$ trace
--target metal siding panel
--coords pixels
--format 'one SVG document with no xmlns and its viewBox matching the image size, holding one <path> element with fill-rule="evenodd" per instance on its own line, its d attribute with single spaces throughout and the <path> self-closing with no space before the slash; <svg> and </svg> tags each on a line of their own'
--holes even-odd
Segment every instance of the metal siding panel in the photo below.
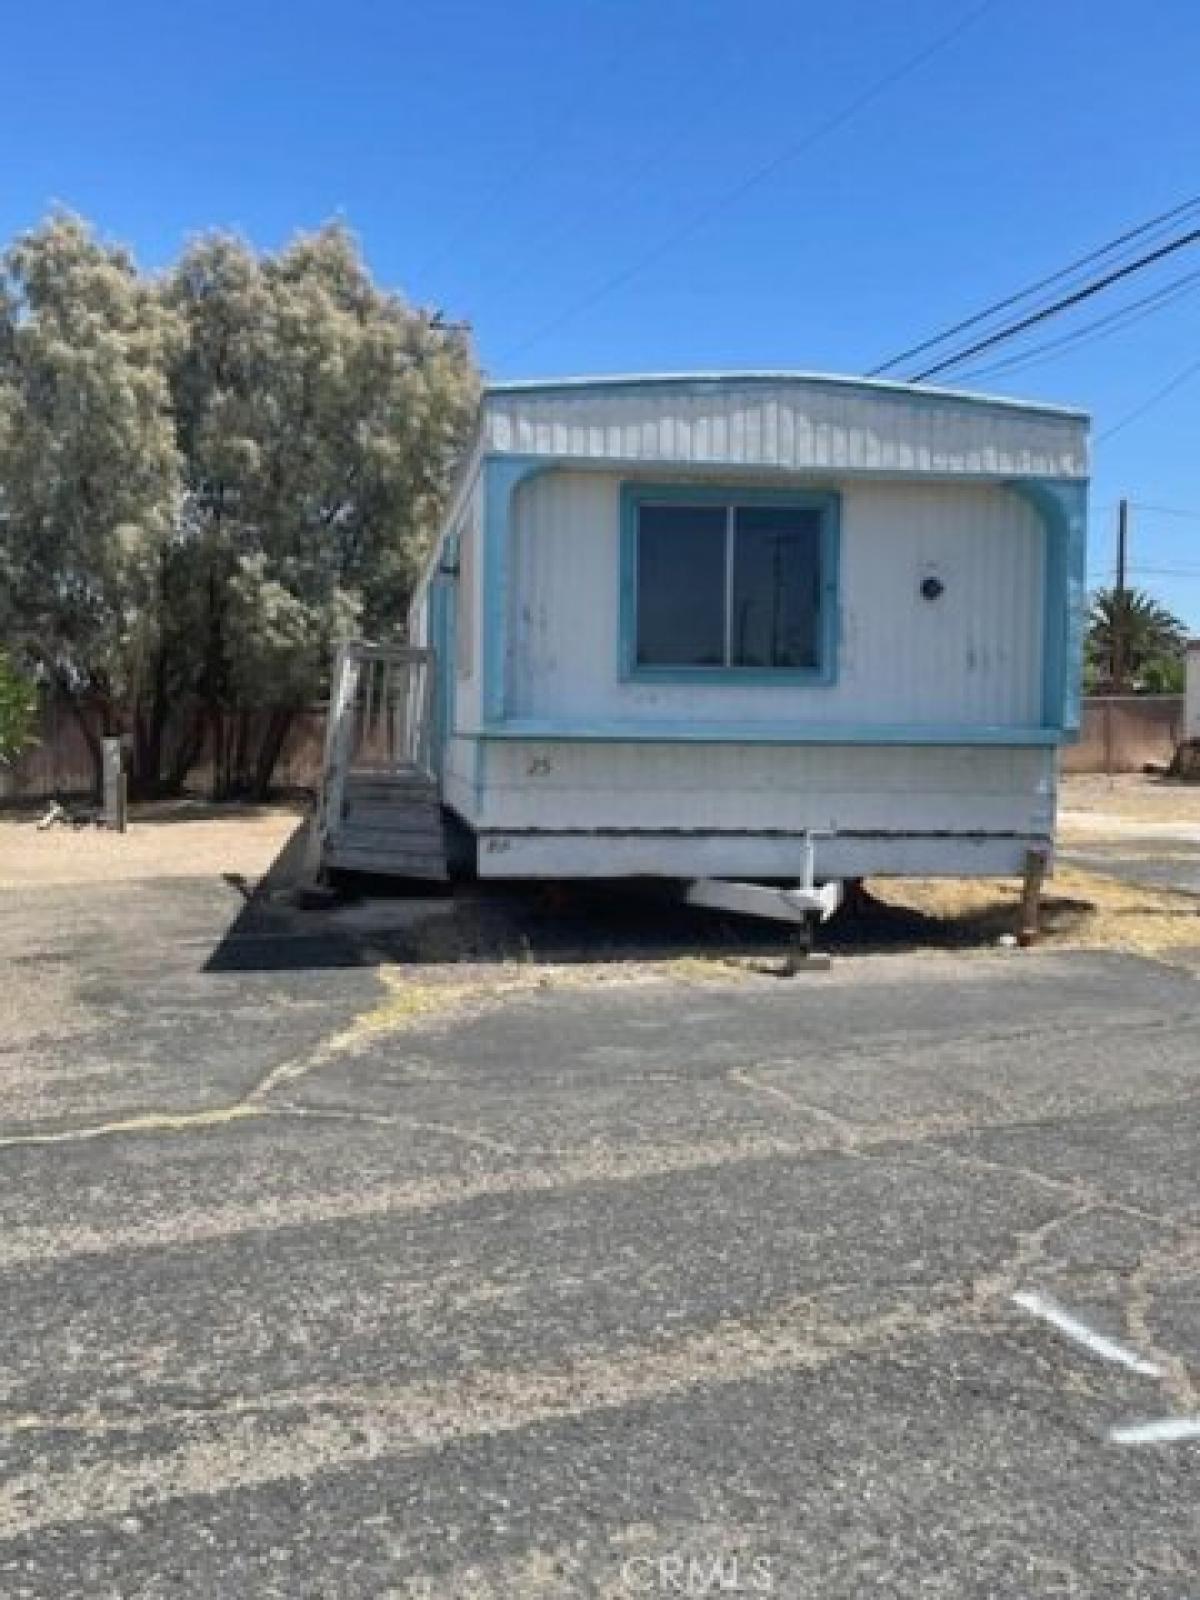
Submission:
<svg viewBox="0 0 1200 1600">
<path fill-rule="evenodd" d="M 609 404 L 599 408 L 606 443 L 605 448 L 610 457 L 620 456 L 622 444 L 622 432 L 620 420 L 613 405 Z"/>
<path fill-rule="evenodd" d="M 616 530 L 606 530 L 611 484 L 605 474 L 551 474 L 530 481 L 516 492 L 514 510 L 513 581 L 511 587 L 508 699 L 513 715 L 574 715 L 586 699 L 599 663 L 608 661 L 615 674 L 617 597 Z"/>
<path fill-rule="evenodd" d="M 793 878 L 802 876 L 803 846 L 800 840 L 760 834 L 672 836 L 666 835 L 524 834 L 489 832 L 480 836 L 480 878 Z M 1045 846 L 1045 837 L 1036 834 L 1001 838 L 958 837 L 832 838 L 816 842 L 816 875 L 820 878 L 906 877 L 941 878 L 1019 877 L 1031 846 Z"/>
<path fill-rule="evenodd" d="M 604 721 L 623 718 L 761 723 L 789 719 L 829 725 L 843 722 L 1031 726 L 1040 722 L 1042 525 L 1034 510 L 1008 491 L 979 485 L 852 483 L 842 489 L 841 630 L 837 683 L 828 687 L 622 683 L 618 677 L 619 475 L 553 471 L 519 488 L 515 508 L 508 689 L 513 716 Z M 927 572 L 942 576 L 947 592 L 933 604 L 920 598 L 919 582 Z"/>
<path fill-rule="evenodd" d="M 740 414 L 742 418 L 742 459 L 749 464 L 760 465 L 764 462 L 761 401 L 756 397 L 748 397 L 745 405 Z"/>
<path fill-rule="evenodd" d="M 475 782 L 476 741 L 462 738 L 452 738 L 447 741 L 441 777 L 441 800 L 466 821 L 474 822 L 478 809 Z"/>
<path fill-rule="evenodd" d="M 735 459 L 732 448 L 729 417 L 725 408 L 714 408 L 712 415 L 712 448 L 710 460 L 719 461 L 731 461 Z"/>
<path fill-rule="evenodd" d="M 769 462 L 779 462 L 779 403 L 777 397 L 769 397 L 762 406 L 761 427 L 761 451 L 762 459 Z"/>
<path fill-rule="evenodd" d="M 482 476 L 478 474 L 469 494 L 466 510 L 466 532 L 470 547 L 469 571 L 463 568 L 460 580 L 470 584 L 471 594 L 465 610 L 468 614 L 465 620 L 460 617 L 460 626 L 469 626 L 471 631 L 470 671 L 458 680 L 455 703 L 456 724 L 460 727 L 476 727 L 480 720 L 483 652 L 482 637 L 484 563 L 483 556 L 483 491 Z"/>
<path fill-rule="evenodd" d="M 659 440 L 660 408 L 657 403 L 651 404 L 648 398 L 644 398 L 639 408 L 639 455 L 641 459 L 658 460 L 662 454 Z"/>
<path fill-rule="evenodd" d="M 1084 476 L 1086 472 L 1086 424 L 1080 418 L 914 391 L 894 391 L 800 378 L 749 384 L 734 377 L 724 382 L 635 385 L 489 394 L 485 408 L 485 436 L 490 448 L 592 458 L 598 453 L 619 460 L 699 460 L 814 470 L 936 471 L 940 473 L 1009 476 Z"/>
<path fill-rule="evenodd" d="M 1048 833 L 1054 824 L 1054 751 L 1026 749 L 615 744 L 498 741 L 489 745 L 480 827 L 526 829 L 800 830 Z"/>
<path fill-rule="evenodd" d="M 801 876 L 803 846 L 798 839 L 759 835 L 675 837 L 656 834 L 613 836 L 485 832 L 480 838 L 479 873 L 484 879 L 637 877 L 774 879 Z M 1021 875 L 1028 848 L 1046 845 L 1043 835 L 1000 838 L 959 837 L 825 840 L 815 844 L 815 869 L 818 878 L 850 879 L 871 876 L 972 877 Z"/>
</svg>

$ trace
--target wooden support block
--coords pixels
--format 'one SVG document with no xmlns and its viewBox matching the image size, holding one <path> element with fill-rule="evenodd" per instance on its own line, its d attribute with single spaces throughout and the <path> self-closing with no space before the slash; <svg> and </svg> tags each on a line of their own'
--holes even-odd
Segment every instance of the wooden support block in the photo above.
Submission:
<svg viewBox="0 0 1200 1600">
<path fill-rule="evenodd" d="M 1028 947 L 1036 943 L 1040 935 L 1041 895 L 1047 868 L 1047 851 L 1040 849 L 1031 849 L 1026 852 L 1021 902 L 1020 923 L 1017 936 L 1019 945 Z"/>
<path fill-rule="evenodd" d="M 832 956 L 827 952 L 811 950 L 802 954 L 790 953 L 785 960 L 784 972 L 787 977 L 831 971 L 832 966 Z"/>
</svg>

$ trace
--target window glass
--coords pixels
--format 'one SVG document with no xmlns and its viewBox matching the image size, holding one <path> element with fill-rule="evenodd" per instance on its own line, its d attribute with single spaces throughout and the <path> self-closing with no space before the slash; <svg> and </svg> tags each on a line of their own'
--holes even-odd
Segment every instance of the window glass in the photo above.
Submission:
<svg viewBox="0 0 1200 1600">
<path fill-rule="evenodd" d="M 726 507 L 643 504 L 640 508 L 637 547 L 637 664 L 655 666 L 721 666 L 725 663 L 726 547 Z"/>
<path fill-rule="evenodd" d="M 764 506 L 736 508 L 729 663 L 735 667 L 815 669 L 820 665 L 819 633 L 821 516 L 818 510 Z"/>
</svg>

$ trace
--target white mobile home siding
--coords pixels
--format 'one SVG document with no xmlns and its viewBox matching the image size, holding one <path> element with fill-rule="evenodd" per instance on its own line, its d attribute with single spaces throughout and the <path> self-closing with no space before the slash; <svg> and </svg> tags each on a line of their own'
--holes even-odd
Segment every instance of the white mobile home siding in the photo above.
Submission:
<svg viewBox="0 0 1200 1600">
<path fill-rule="evenodd" d="M 819 873 L 1015 872 L 1026 848 L 1053 836 L 1057 739 L 1047 623 L 1077 615 L 1082 589 L 1079 531 L 1086 469 L 1086 420 L 1077 413 L 850 380 L 764 375 L 499 386 L 485 396 L 473 459 L 445 528 L 458 539 L 459 623 L 472 633 L 455 647 L 453 724 L 439 766 L 445 802 L 476 830 L 485 875 L 633 873 L 787 876 L 796 869 L 798 836 L 809 829 L 834 836 L 817 844 Z M 836 676 L 830 684 L 640 681 L 620 671 L 621 484 L 815 490 L 839 497 Z M 1050 578 L 1051 525 L 1043 505 L 1062 493 L 1072 522 L 1074 568 Z M 945 586 L 934 602 L 919 593 L 925 575 Z"/>
<path fill-rule="evenodd" d="M 949 872 L 986 874 L 1019 871 L 1025 846 L 1051 835 L 1056 802 L 1056 755 L 1051 749 L 806 745 L 540 742 L 535 740 L 489 745 L 485 780 L 467 813 L 482 833 L 481 871 L 493 876 L 612 874 L 787 876 L 797 870 L 797 837 L 808 829 L 828 836 L 817 843 L 818 866 L 823 875 L 843 877 Z M 603 841 L 593 854 L 587 834 Z"/>
<path fill-rule="evenodd" d="M 456 550 L 459 567 L 454 661 L 445 664 L 445 677 L 439 672 L 439 689 L 452 697 L 454 723 L 477 727 L 481 713 L 481 670 L 479 642 L 483 576 L 481 559 L 483 507 L 482 463 L 477 451 L 468 463 L 423 574 L 414 591 L 408 618 L 408 639 L 416 645 L 432 644 L 429 632 L 431 586 L 437 579 L 438 569 L 447 550 Z"/>
<path fill-rule="evenodd" d="M 827 687 L 692 685 L 619 681 L 618 672 L 620 486 L 629 476 L 611 472 L 548 472 L 520 487 L 514 498 L 514 541 L 509 622 L 508 703 L 517 718 L 611 720 L 767 723 L 790 718 L 816 725 L 846 722 L 1031 726 L 1040 719 L 1043 529 L 1034 509 L 1008 490 L 975 484 L 850 482 L 841 488 L 837 682 Z M 946 585 L 943 597 L 933 604 L 921 598 L 917 582 L 921 574 L 936 575 Z"/>
<path fill-rule="evenodd" d="M 759 378 L 534 386 L 499 386 L 488 394 L 483 415 L 483 443 L 486 450 L 572 459 L 771 468 L 795 472 L 1071 477 L 1086 475 L 1086 431 L 1079 414 L 851 380 L 763 375 Z"/>
</svg>

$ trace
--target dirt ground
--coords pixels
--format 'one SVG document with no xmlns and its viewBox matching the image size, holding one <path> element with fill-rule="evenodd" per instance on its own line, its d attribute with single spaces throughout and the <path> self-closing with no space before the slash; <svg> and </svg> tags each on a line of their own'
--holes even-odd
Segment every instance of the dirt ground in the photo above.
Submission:
<svg viewBox="0 0 1200 1600">
<path fill-rule="evenodd" d="M 282 807 L 210 806 L 192 801 L 134 806 L 130 830 L 122 836 L 92 826 L 76 829 L 59 825 L 39 832 L 34 814 L 0 814 L 0 891 L 42 886 L 135 881 L 140 879 L 238 874 L 256 878 L 265 873 L 297 825 L 299 810 Z"/>
<path fill-rule="evenodd" d="M 1116 820 L 1140 823 L 1190 824 L 1200 826 L 1200 785 L 1137 774 L 1125 774 L 1108 777 L 1097 774 L 1074 774 L 1063 777 L 1060 792 L 1060 825 L 1065 833 L 1094 830 Z"/>
</svg>

